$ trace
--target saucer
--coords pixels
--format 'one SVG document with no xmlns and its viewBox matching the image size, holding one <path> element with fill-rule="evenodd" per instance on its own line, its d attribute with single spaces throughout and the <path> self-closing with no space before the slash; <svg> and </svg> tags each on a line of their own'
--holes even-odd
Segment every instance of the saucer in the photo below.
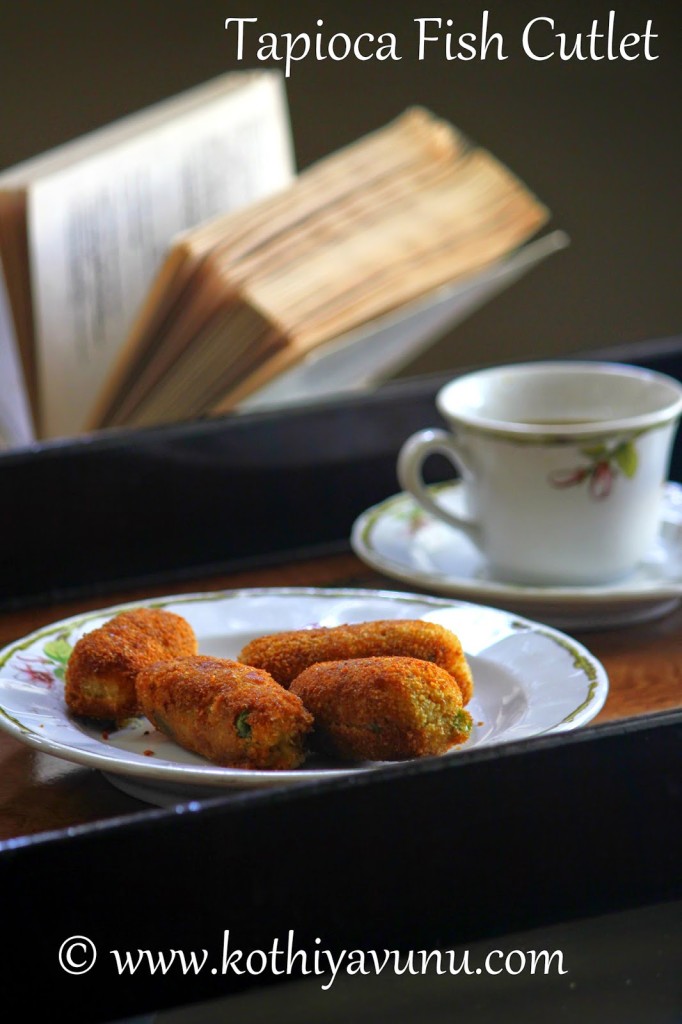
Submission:
<svg viewBox="0 0 682 1024">
<path fill-rule="evenodd" d="M 668 481 L 663 492 L 659 534 L 653 549 L 631 575 L 614 583 L 596 586 L 530 586 L 496 581 L 483 557 L 463 532 L 436 519 L 425 512 L 410 494 L 400 493 L 365 511 L 354 523 L 350 542 L 357 555 L 370 566 L 388 576 L 433 592 L 496 606 L 541 620 L 564 629 L 593 629 L 623 626 L 660 617 L 669 612 L 682 600 L 682 486 Z M 460 480 L 430 487 L 439 504 L 452 511 L 462 512 L 463 487 Z"/>
</svg>

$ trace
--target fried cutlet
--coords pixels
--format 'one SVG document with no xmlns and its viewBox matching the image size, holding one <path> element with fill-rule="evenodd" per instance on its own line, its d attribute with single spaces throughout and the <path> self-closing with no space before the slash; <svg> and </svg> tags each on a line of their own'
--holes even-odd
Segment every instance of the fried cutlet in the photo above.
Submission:
<svg viewBox="0 0 682 1024">
<path fill-rule="evenodd" d="M 286 770 L 298 767 L 305 758 L 304 741 L 314 721 L 297 696 L 278 685 L 267 672 L 226 659 L 199 655 L 160 663 L 143 669 L 137 677 L 137 691 L 142 710 L 157 728 L 181 746 L 195 752 L 220 765 L 242 768 Z"/>
<path fill-rule="evenodd" d="M 317 663 L 304 670 L 292 683 L 289 692 L 297 695 L 315 719 L 314 744 L 316 749 L 348 759 L 396 760 L 440 754 L 468 739 L 472 725 L 471 715 L 463 709 L 460 689 L 449 672 L 434 664 L 414 658 L 386 656 Z"/>
<path fill-rule="evenodd" d="M 198 647 L 192 627 L 179 615 L 159 609 L 137 608 L 119 614 L 100 627 L 86 634 L 77 641 L 69 658 L 65 674 L 65 700 L 70 710 L 78 716 L 120 723 L 139 712 L 135 683 L 138 672 L 149 665 L 174 657 L 194 654 Z"/>
<path fill-rule="evenodd" d="M 459 686 L 464 704 L 468 703 L 473 693 L 473 679 L 459 640 L 455 634 L 438 624 L 421 620 L 381 620 L 356 624 L 289 631 L 256 638 L 244 647 L 238 656 L 240 661 L 266 670 L 285 688 L 304 670 L 317 662 L 343 660 L 376 656 L 393 656 L 410 657 L 433 663 L 448 671 Z"/>
</svg>

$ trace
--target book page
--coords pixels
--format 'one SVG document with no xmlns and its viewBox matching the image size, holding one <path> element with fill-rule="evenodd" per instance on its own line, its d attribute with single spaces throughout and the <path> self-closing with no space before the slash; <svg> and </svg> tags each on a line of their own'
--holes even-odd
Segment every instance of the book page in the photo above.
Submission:
<svg viewBox="0 0 682 1024">
<path fill-rule="evenodd" d="M 232 71 L 190 88 L 181 94 L 164 99 L 138 111 L 125 115 L 119 119 L 29 158 L 0 172 L 0 189 L 26 188 L 31 183 L 74 164 L 96 153 L 106 151 L 149 130 L 153 130 L 210 102 L 215 98 L 223 97 L 231 90 L 243 89 L 249 78 L 262 77 L 263 71 L 236 72 Z"/>
<path fill-rule="evenodd" d="M 32 422 L 20 362 L 8 297 L 6 291 L 2 264 L 0 259 L 0 439 L 6 446 L 16 446 L 30 443 L 34 438 Z"/>
<path fill-rule="evenodd" d="M 269 194 L 290 183 L 293 173 L 291 141 L 281 77 L 266 72 L 256 77 L 250 75 L 243 86 L 106 153 L 100 153 L 34 183 L 29 190 L 29 246 L 31 255 L 39 393 L 41 412 L 40 434 L 44 436 L 63 436 L 79 432 L 141 304 L 173 236 L 206 219 Z"/>
<path fill-rule="evenodd" d="M 442 285 L 429 294 L 360 327 L 315 349 L 290 369 L 281 373 L 240 402 L 238 412 L 249 412 L 318 401 L 322 398 L 372 388 L 395 374 L 439 338 L 550 255 L 563 249 L 570 243 L 568 237 L 563 231 L 555 231 L 529 243 L 506 259 L 453 284 Z"/>
</svg>

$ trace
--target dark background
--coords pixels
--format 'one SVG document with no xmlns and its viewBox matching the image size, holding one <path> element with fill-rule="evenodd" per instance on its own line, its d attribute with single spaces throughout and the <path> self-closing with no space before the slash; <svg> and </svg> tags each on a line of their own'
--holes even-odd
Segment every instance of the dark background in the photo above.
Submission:
<svg viewBox="0 0 682 1024">
<path fill-rule="evenodd" d="M 225 17 L 259 17 L 258 26 L 246 37 L 253 42 L 259 32 L 316 32 L 316 18 L 324 18 L 324 32 L 395 32 L 403 58 L 400 62 L 319 62 L 311 58 L 295 66 L 287 87 L 299 167 L 389 120 L 410 104 L 421 103 L 448 118 L 511 166 L 554 211 L 554 224 L 570 233 L 572 245 L 480 311 L 419 359 L 410 372 L 439 370 L 503 358 L 550 355 L 679 333 L 682 322 L 680 303 L 680 230 L 682 150 L 679 113 L 682 106 L 682 4 L 675 2 L 559 2 L 444 0 L 404 4 L 322 0 L 223 2 L 210 0 L 120 0 L 108 3 L 26 0 L 0 4 L 0 168 L 232 68 L 258 66 L 253 44 L 239 65 L 234 35 L 224 31 Z M 655 61 L 532 61 L 521 49 L 522 29 L 533 16 L 554 17 L 556 32 L 588 32 L 595 17 L 604 25 L 610 8 L 616 11 L 618 32 L 643 32 L 648 18 L 653 19 Z M 435 45 L 424 62 L 418 62 L 415 17 L 452 17 L 455 32 L 478 31 L 483 9 L 489 10 L 491 31 L 503 32 L 508 60 L 446 61 Z"/>
</svg>

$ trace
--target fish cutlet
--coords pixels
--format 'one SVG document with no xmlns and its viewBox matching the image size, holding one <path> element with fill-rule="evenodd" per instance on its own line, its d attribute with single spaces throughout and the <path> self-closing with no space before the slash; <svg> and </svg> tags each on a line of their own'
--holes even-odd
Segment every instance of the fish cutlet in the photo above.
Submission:
<svg viewBox="0 0 682 1024">
<path fill-rule="evenodd" d="M 142 631 L 148 636 L 156 641 L 169 656 L 174 657 L 188 656 L 197 652 L 197 640 L 192 626 L 180 615 L 156 608 L 139 607 L 119 613 L 104 626 L 111 632 L 120 629 L 136 628 Z"/>
<path fill-rule="evenodd" d="M 468 739 L 472 725 L 471 715 L 463 709 L 460 689 L 449 673 L 439 666 L 415 658 L 386 656 L 317 663 L 304 670 L 291 684 L 290 692 L 298 695 L 315 720 L 314 744 L 319 749 L 346 759 L 397 760 L 440 754 Z"/>
<path fill-rule="evenodd" d="M 158 729 L 181 746 L 203 756 L 218 765 L 254 769 L 281 770 L 297 768 L 305 758 L 305 738 L 312 728 L 313 719 L 299 698 L 276 683 L 267 672 L 226 659 L 200 655 L 156 664 L 143 669 L 137 677 L 137 690 L 142 710 Z"/>
<path fill-rule="evenodd" d="M 139 713 L 135 683 L 138 672 L 153 663 L 175 657 L 194 654 L 197 649 L 196 637 L 190 624 L 179 615 L 159 609 L 137 608 L 120 613 L 102 626 L 87 633 L 76 642 L 68 661 L 65 674 L 65 700 L 70 710 L 78 716 L 119 723 Z"/>
<path fill-rule="evenodd" d="M 239 654 L 239 661 L 267 670 L 282 686 L 288 687 L 299 674 L 317 662 L 344 660 L 369 657 L 393 656 L 410 657 L 433 663 L 449 672 L 459 686 L 464 704 L 468 703 L 473 693 L 473 679 L 460 642 L 456 635 L 441 625 L 423 620 L 396 619 L 365 622 L 356 624 L 288 631 L 257 638 L 246 645 Z"/>
</svg>

